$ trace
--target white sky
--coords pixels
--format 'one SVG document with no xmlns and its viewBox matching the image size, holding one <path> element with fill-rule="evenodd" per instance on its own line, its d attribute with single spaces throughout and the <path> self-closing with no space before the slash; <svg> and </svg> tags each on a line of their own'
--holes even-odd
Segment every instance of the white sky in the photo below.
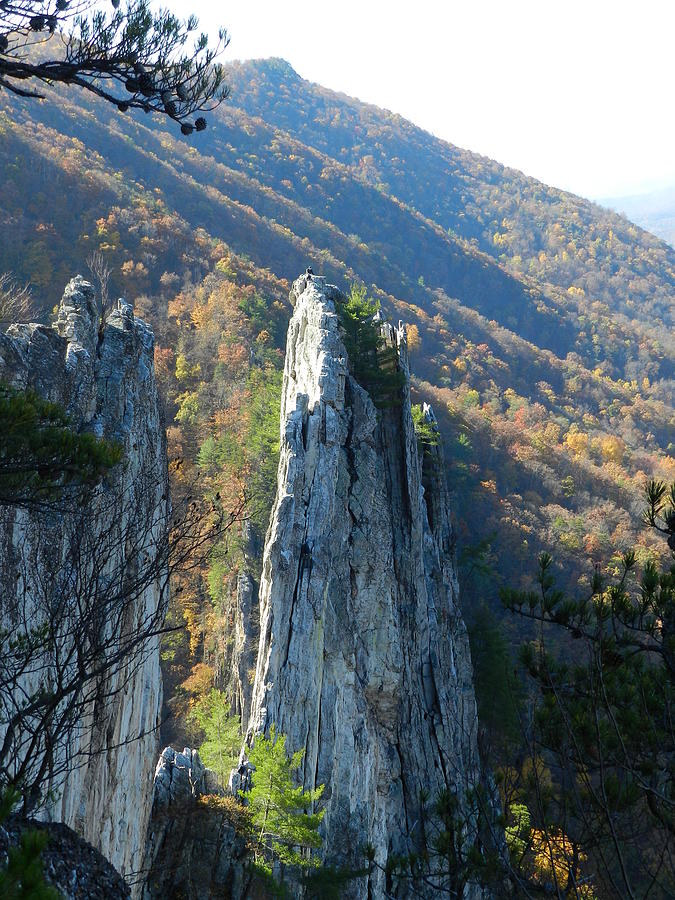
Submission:
<svg viewBox="0 0 675 900">
<path fill-rule="evenodd" d="M 204 29 L 225 25 L 232 39 L 224 60 L 283 56 L 302 77 L 400 113 L 443 139 L 515 167 L 550 184 L 593 198 L 627 194 L 675 183 L 675 0 L 406 0 L 235 0 L 223 5 L 207 0 L 166 4 L 196 12 Z"/>
</svg>

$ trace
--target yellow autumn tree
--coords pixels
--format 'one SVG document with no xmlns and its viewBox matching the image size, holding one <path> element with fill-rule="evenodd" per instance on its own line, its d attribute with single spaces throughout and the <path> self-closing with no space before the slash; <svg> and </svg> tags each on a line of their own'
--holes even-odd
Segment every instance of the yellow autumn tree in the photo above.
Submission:
<svg viewBox="0 0 675 900">
<path fill-rule="evenodd" d="M 560 829 L 550 828 L 545 830 L 534 828 L 530 832 L 530 846 L 532 854 L 533 881 L 543 884 L 553 884 L 567 898 L 583 898 L 583 900 L 595 900 L 596 895 L 588 878 L 584 877 L 580 867 L 588 860 L 586 854 Z"/>
<path fill-rule="evenodd" d="M 603 459 L 620 464 L 623 460 L 626 449 L 625 442 L 617 436 L 610 435 L 602 439 L 600 447 Z"/>
<path fill-rule="evenodd" d="M 414 324 L 407 325 L 407 339 L 408 349 L 410 353 L 416 352 L 420 350 L 422 345 L 422 341 L 418 327 Z"/>
<path fill-rule="evenodd" d="M 579 431 L 570 431 L 565 435 L 564 442 L 566 448 L 578 456 L 587 456 L 589 447 L 589 438 L 587 434 Z"/>
</svg>

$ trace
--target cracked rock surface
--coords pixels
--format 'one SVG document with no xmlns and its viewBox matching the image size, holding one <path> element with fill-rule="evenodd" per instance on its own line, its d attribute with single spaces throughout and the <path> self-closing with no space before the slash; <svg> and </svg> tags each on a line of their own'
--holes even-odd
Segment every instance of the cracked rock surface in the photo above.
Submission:
<svg viewBox="0 0 675 900">
<path fill-rule="evenodd" d="M 295 307 L 289 327 L 281 410 L 281 446 L 277 494 L 266 542 L 260 586 L 260 638 L 248 736 L 275 728 L 286 735 L 288 752 L 306 748 L 301 778 L 306 789 L 325 783 L 323 831 L 326 862 L 362 866 L 364 846 L 372 845 L 378 865 L 384 866 L 389 853 L 407 854 L 416 848 L 420 790 L 451 789 L 461 799 L 479 779 L 476 709 L 467 636 L 459 608 L 453 537 L 440 446 L 419 450 L 411 415 L 405 328 L 381 324 L 386 341 L 398 349 L 399 365 L 406 377 L 400 403 L 380 411 L 350 373 L 334 304 L 342 295 L 322 278 L 305 275 L 294 283 L 291 297 Z M 377 869 L 348 888 L 354 897 L 384 897 L 384 874 Z M 469 887 L 464 896 L 481 896 Z"/>
<path fill-rule="evenodd" d="M 106 437 L 122 446 L 124 460 L 108 472 L 86 508 L 61 514 L 10 508 L 0 510 L 0 571 L 17 575 L 4 579 L 0 626 L 12 627 L 11 610 L 22 603 L 39 611 L 48 600 L 45 585 L 51 572 L 57 572 L 65 585 L 87 580 L 102 590 L 115 573 L 138 578 L 141 588 L 129 590 L 122 617 L 101 623 L 107 646 L 114 647 L 122 628 L 127 635 L 163 618 L 167 586 L 162 571 L 144 581 L 138 572 L 151 571 L 168 514 L 168 480 L 164 431 L 154 373 L 152 331 L 124 300 L 119 300 L 102 325 L 92 285 L 79 276 L 67 285 L 53 327 L 37 324 L 12 325 L 0 337 L 0 378 L 17 388 L 31 388 L 46 399 L 62 404 L 75 430 Z M 124 876 L 141 869 L 153 789 L 153 772 L 159 749 L 158 729 L 162 694 L 158 637 L 156 633 L 132 659 L 100 677 L 89 713 L 72 734 L 69 746 L 60 748 L 43 815 L 46 819 L 67 824 L 99 850 Z M 101 553 L 84 560 L 78 573 L 63 572 L 63 560 L 74 558 L 66 552 L 84 513 L 89 537 Z M 91 573 L 94 561 L 103 569 L 97 580 Z M 77 607 L 73 600 L 67 612 L 76 617 Z M 54 661 L 46 659 L 44 673 Z M 25 684 L 28 691 L 39 685 Z"/>
</svg>

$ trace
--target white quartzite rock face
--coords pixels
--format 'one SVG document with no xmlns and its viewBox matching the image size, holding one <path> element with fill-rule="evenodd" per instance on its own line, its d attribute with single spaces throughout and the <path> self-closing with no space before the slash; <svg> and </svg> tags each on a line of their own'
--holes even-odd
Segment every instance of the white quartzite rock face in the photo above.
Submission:
<svg viewBox="0 0 675 900">
<path fill-rule="evenodd" d="M 158 809 L 209 793 L 217 794 L 223 791 L 218 787 L 217 776 L 210 770 L 206 769 L 200 758 L 197 750 L 186 748 L 181 753 L 168 746 L 162 752 L 155 769 L 154 780 L 153 805 Z"/>
<path fill-rule="evenodd" d="M 165 441 L 154 375 L 152 331 L 134 316 L 132 307 L 121 299 L 101 330 L 92 286 L 78 277 L 67 286 L 54 328 L 37 325 L 12 326 L 0 338 L 0 377 L 19 388 L 31 387 L 45 398 L 62 404 L 76 429 L 91 432 L 117 442 L 123 449 L 123 461 L 107 475 L 92 500 L 90 509 L 56 516 L 21 510 L 4 510 L 0 516 L 0 569 L 3 591 L 0 627 L 12 611 L 12 590 L 36 604 L 45 600 L 40 570 L 65 557 L 65 548 L 77 517 L 88 514 L 90 540 L 101 548 L 104 570 L 95 577 L 85 559 L 81 575 L 103 590 L 112 574 L 133 580 L 152 568 L 169 512 Z M 123 875 L 140 870 L 152 800 L 153 771 L 159 748 L 158 727 L 162 699 L 158 636 L 145 643 L 142 654 L 100 679 L 97 702 L 67 749 L 72 761 L 69 774 L 50 783 L 56 797 L 42 813 L 46 818 L 65 822 L 98 848 Z M 128 634 L 161 622 L 167 598 L 165 570 L 161 567 L 141 590 L 130 588 L 122 619 L 101 623 L 109 646 L 114 647 L 122 628 Z M 14 578 L 9 574 L 12 567 L 23 574 Z"/>
<path fill-rule="evenodd" d="M 277 495 L 266 542 L 260 588 L 260 643 L 248 733 L 267 732 L 272 725 L 287 736 L 288 751 L 306 748 L 302 778 L 307 789 L 325 783 L 324 854 L 328 862 L 362 864 L 364 845 L 373 845 L 378 863 L 383 866 L 389 852 L 412 852 L 421 788 L 434 794 L 447 786 L 461 798 L 479 779 L 475 704 L 467 636 L 459 610 L 450 519 L 439 448 L 432 448 L 421 463 L 412 421 L 407 379 L 401 406 L 380 411 L 348 372 L 346 352 L 340 336 L 334 302 L 340 293 L 321 278 L 304 276 L 294 283 L 295 308 L 289 328 L 281 413 L 281 447 Z M 384 896 L 384 875 L 378 871 L 352 886 L 354 896 Z M 405 329 L 383 326 L 389 342 L 398 345 L 401 369 L 408 375 Z"/>
</svg>

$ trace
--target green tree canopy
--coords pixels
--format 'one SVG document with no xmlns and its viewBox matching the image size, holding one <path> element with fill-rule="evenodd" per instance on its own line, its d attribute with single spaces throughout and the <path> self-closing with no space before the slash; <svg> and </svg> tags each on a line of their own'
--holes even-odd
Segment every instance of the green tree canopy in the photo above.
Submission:
<svg viewBox="0 0 675 900">
<path fill-rule="evenodd" d="M 311 857 L 311 851 L 321 846 L 321 838 L 317 831 L 325 811 L 314 812 L 310 811 L 323 795 L 323 785 L 309 791 L 294 784 L 293 774 L 301 766 L 304 755 L 304 749 L 298 751 L 289 758 L 286 753 L 286 736 L 277 734 L 272 726 L 269 739 L 261 735 L 256 736 L 255 743 L 249 752 L 249 762 L 254 768 L 252 789 L 245 795 L 250 807 L 256 836 L 256 859 L 261 859 L 264 853 L 272 853 L 286 865 L 304 868 L 319 862 Z"/>
<path fill-rule="evenodd" d="M 352 373 L 359 383 L 367 390 L 376 406 L 383 408 L 394 406 L 400 401 L 401 391 L 405 378 L 398 365 L 398 353 L 396 348 L 387 345 L 381 331 L 379 322 L 375 317 L 381 307 L 378 301 L 368 296 L 365 285 L 354 283 L 346 300 L 337 303 L 338 320 L 343 332 L 343 339 L 348 355 Z"/>
<path fill-rule="evenodd" d="M 231 709 L 224 692 L 213 688 L 207 695 L 198 702 L 193 711 L 193 717 L 205 734 L 205 740 L 199 747 L 200 758 L 206 766 L 216 772 L 222 785 L 226 785 L 231 771 L 236 762 L 242 742 L 239 717 L 231 715 Z"/>
<path fill-rule="evenodd" d="M 20 391 L 0 382 L 0 505 L 28 506 L 53 504 L 67 498 L 68 494 L 94 485 L 108 469 L 121 460 L 122 449 L 89 433 L 79 434 L 74 431 L 63 409 L 57 404 L 46 401 L 32 391 Z"/>
</svg>

